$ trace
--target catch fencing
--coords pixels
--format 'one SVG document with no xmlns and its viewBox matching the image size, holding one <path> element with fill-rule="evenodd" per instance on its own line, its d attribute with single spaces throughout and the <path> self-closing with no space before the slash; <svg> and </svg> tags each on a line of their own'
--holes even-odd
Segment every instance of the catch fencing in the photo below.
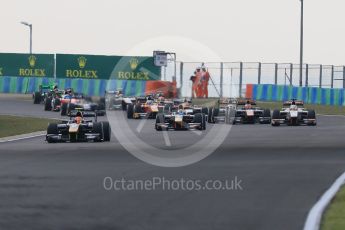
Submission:
<svg viewBox="0 0 345 230">
<path fill-rule="evenodd" d="M 345 88 L 345 66 L 324 65 L 308 64 L 304 64 L 302 69 L 303 73 L 302 78 L 300 78 L 299 65 L 290 63 L 271 63 L 249 62 L 188 62 L 176 62 L 176 71 L 177 87 L 181 88 L 180 93 L 182 97 L 190 97 L 192 93 L 192 83 L 190 79 L 197 67 L 204 65 L 209 71 L 211 78 L 209 82 L 209 97 L 235 97 L 244 96 L 246 92 L 246 84 L 265 84 L 280 85 L 302 87 L 331 88 Z M 175 72 L 175 66 L 172 61 L 167 67 L 162 69 L 162 80 L 166 80 L 171 81 Z"/>
</svg>

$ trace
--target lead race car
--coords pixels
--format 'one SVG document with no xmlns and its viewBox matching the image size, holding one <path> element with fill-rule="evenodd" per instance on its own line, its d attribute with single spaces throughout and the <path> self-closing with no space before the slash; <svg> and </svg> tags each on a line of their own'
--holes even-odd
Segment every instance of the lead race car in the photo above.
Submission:
<svg viewBox="0 0 345 230">
<path fill-rule="evenodd" d="M 70 119 L 58 124 L 59 123 L 50 123 L 47 129 L 46 140 L 48 143 L 63 142 L 82 142 L 93 141 L 95 142 L 110 141 L 111 135 L 111 129 L 108 122 L 97 122 L 97 115 L 95 112 L 85 111 L 86 112 L 78 111 L 73 111 L 70 115 Z M 94 120 L 85 118 L 94 117 Z"/>
<path fill-rule="evenodd" d="M 305 108 L 304 107 L 304 103 L 305 102 L 294 99 L 292 99 L 292 100 L 284 102 L 283 107 L 281 110 L 276 109 L 273 111 L 271 124 L 273 125 L 271 126 L 279 126 L 280 124 L 284 124 L 292 126 L 303 125 L 315 126 L 317 124 L 316 119 L 316 114 L 314 110 L 309 110 Z"/>
</svg>

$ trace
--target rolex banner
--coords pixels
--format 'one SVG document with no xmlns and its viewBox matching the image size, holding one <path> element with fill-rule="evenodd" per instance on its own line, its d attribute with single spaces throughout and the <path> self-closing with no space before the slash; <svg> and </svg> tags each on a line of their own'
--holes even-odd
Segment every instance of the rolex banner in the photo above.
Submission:
<svg viewBox="0 0 345 230">
<path fill-rule="evenodd" d="M 153 57 L 142 57 L 120 56 L 85 55 L 56 54 L 56 78 L 67 78 L 98 79 L 108 79 L 131 80 L 160 80 L 161 72 L 160 67 L 155 66 L 154 63 Z"/>
<path fill-rule="evenodd" d="M 5 53 L 0 53 L 0 76 L 6 76 L 29 77 L 47 77 L 51 78 L 54 77 L 54 54 L 27 54 Z"/>
</svg>

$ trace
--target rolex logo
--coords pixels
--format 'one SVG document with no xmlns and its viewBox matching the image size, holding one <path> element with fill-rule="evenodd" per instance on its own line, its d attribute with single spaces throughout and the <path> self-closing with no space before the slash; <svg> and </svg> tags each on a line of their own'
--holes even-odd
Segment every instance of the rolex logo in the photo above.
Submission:
<svg viewBox="0 0 345 230">
<path fill-rule="evenodd" d="M 85 57 L 81 56 L 77 59 L 78 61 L 78 63 L 80 68 L 84 68 L 86 65 L 87 59 Z"/>
<path fill-rule="evenodd" d="M 138 59 L 134 58 L 133 58 L 129 61 L 130 65 L 130 67 L 133 71 L 134 70 L 137 68 L 139 62 Z"/>
<path fill-rule="evenodd" d="M 33 68 L 35 66 L 36 62 L 36 57 L 34 55 L 30 55 L 32 56 L 28 56 L 30 57 L 28 58 L 30 67 Z"/>
</svg>

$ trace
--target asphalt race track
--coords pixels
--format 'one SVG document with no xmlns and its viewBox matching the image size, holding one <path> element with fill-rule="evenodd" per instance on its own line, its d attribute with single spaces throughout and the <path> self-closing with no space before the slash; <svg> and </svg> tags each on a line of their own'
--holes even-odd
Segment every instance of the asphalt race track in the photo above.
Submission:
<svg viewBox="0 0 345 230">
<path fill-rule="evenodd" d="M 187 229 L 243 229 L 284 230 L 302 229 L 309 210 L 323 193 L 345 169 L 345 117 L 318 116 L 318 127 L 272 127 L 268 125 L 240 125 L 232 126 L 231 131 L 224 142 L 214 153 L 198 163 L 189 166 L 174 168 L 165 168 L 150 165 L 139 160 L 126 151 L 113 136 L 111 143 L 70 143 L 48 144 L 41 137 L 0 144 L 0 229 Z M 167 190 L 159 189 L 148 191 L 105 190 L 103 183 L 105 176 L 115 179 L 140 180 L 150 180 L 157 177 L 173 180 L 187 179 L 204 181 L 211 180 L 230 180 L 236 177 L 241 181 L 242 190 Z M 40 117 L 60 117 L 59 113 L 43 112 L 43 105 L 34 105 L 29 101 L 9 101 L 0 99 L 1 114 L 33 115 Z M 168 148 L 161 132 L 156 132 L 153 128 L 153 121 L 131 120 L 128 124 L 141 139 L 157 147 Z M 202 138 L 204 134 L 187 131 L 168 131 L 172 148 L 182 148 Z M 208 125 L 209 130 L 215 125 Z"/>
</svg>

